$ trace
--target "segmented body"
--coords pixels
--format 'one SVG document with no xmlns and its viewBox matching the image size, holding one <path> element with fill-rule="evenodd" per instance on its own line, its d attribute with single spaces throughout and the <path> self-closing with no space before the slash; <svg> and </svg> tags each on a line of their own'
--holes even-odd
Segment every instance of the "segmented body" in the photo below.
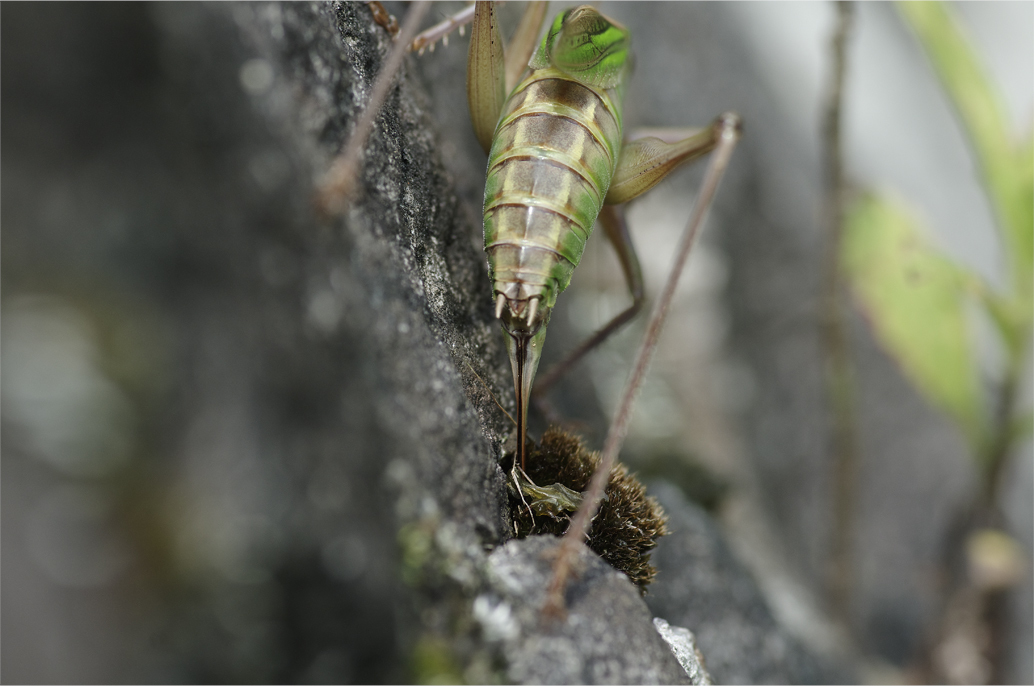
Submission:
<svg viewBox="0 0 1034 686">
<path fill-rule="evenodd" d="M 558 294 L 568 286 L 609 188 L 622 144 L 621 101 L 623 88 L 597 89 L 574 80 L 553 67 L 534 70 L 513 90 L 502 111 L 489 157 L 484 209 L 485 245 L 495 292 L 517 302 L 540 296 L 542 305 L 552 308 Z"/>
</svg>

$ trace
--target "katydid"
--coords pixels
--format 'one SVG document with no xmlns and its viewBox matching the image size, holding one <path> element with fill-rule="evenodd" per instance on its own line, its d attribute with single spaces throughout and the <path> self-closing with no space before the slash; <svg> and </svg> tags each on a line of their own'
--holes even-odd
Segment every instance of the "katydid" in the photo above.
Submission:
<svg viewBox="0 0 1034 686">
<path fill-rule="evenodd" d="M 557 297 L 568 285 L 597 218 L 617 250 L 634 302 L 560 364 L 563 370 L 632 317 L 642 303 L 642 275 L 618 206 L 651 189 L 678 165 L 715 150 L 700 197 L 677 252 L 675 266 L 653 314 L 606 442 L 598 469 L 573 520 L 557 560 L 550 595 L 550 610 L 563 609 L 562 596 L 575 546 L 584 538 L 627 429 L 633 400 L 645 372 L 682 267 L 741 129 L 737 115 L 723 113 L 711 126 L 672 143 L 653 136 L 625 142 L 622 133 L 622 100 L 631 69 L 630 34 L 623 26 L 585 5 L 560 12 L 536 47 L 535 39 L 545 11 L 542 3 L 531 3 L 508 51 L 504 49 L 492 2 L 477 2 L 474 12 L 467 75 L 468 102 L 475 134 L 489 157 L 484 206 L 484 233 L 495 302 L 495 314 L 505 332 L 517 399 L 517 462 L 525 468 L 527 410 L 547 328 Z"/>
</svg>

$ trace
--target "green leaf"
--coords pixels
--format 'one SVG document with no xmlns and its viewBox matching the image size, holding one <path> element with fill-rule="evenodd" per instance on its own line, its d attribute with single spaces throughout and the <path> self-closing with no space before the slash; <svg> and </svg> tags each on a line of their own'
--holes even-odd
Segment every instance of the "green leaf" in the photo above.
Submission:
<svg viewBox="0 0 1034 686">
<path fill-rule="evenodd" d="M 1034 430 L 1034 414 L 1028 412 L 1015 418 L 1010 425 L 1010 441 L 1014 443 L 1030 438 Z"/>
<path fill-rule="evenodd" d="M 1019 290 L 1018 295 L 1024 298 L 1029 305 L 1034 298 L 1034 133 L 1031 133 L 1017 151 L 1016 169 L 1017 203 L 1017 225 L 1019 229 L 1014 240 L 1015 248 L 1017 252 L 1016 259 L 1020 260 L 1018 284 Z"/>
<path fill-rule="evenodd" d="M 1030 299 L 1012 294 L 1001 295 L 993 289 L 978 275 L 969 272 L 964 279 L 966 289 L 987 312 L 1006 349 L 1010 360 L 1020 360 L 1025 353 L 1031 321 L 1034 314 L 1031 310 Z"/>
<path fill-rule="evenodd" d="M 987 76 L 984 67 L 947 6 L 937 2 L 900 2 L 896 7 L 918 36 L 962 121 L 979 163 L 987 190 L 996 213 L 1011 268 L 1014 290 L 1029 299 L 1034 268 L 1034 175 L 1031 164 L 1034 151 L 1029 145 L 1016 146 L 1009 133 L 1010 127 L 1001 95 Z"/>
<path fill-rule="evenodd" d="M 850 209 L 845 223 L 841 254 L 842 267 L 861 308 L 870 321 L 881 344 L 898 363 L 906 375 L 931 404 L 945 411 L 957 422 L 977 454 L 985 438 L 986 416 L 964 311 L 967 274 L 929 245 L 915 220 L 902 205 L 868 195 Z"/>
</svg>

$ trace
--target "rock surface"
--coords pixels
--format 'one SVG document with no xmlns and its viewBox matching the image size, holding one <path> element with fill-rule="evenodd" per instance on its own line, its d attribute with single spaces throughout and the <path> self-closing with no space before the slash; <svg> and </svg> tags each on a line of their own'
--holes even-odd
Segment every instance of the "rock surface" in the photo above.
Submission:
<svg viewBox="0 0 1034 686">
<path fill-rule="evenodd" d="M 503 653 L 512 657 L 506 675 L 516 683 L 690 683 L 688 676 L 668 646 L 651 624 L 651 617 L 637 590 L 625 575 L 615 570 L 584 548 L 578 562 L 582 569 L 576 584 L 566 593 L 567 615 L 563 621 L 544 619 L 540 611 L 551 576 L 550 553 L 556 549 L 557 539 L 547 536 L 537 536 L 510 542 L 493 552 L 489 559 L 488 576 L 492 590 L 474 599 L 474 615 L 481 623 L 486 636 L 502 639 Z"/>
<path fill-rule="evenodd" d="M 856 677 L 843 666 L 820 660 L 776 622 L 754 580 L 732 554 L 713 520 L 703 509 L 685 498 L 681 491 L 666 482 L 653 482 L 650 489 L 668 513 L 670 535 L 660 540 L 652 559 L 658 568 L 658 581 L 646 598 L 648 606 L 659 617 L 692 630 L 709 672 L 716 683 L 851 683 Z"/>
<path fill-rule="evenodd" d="M 503 399 L 509 382 L 505 357 L 483 288 L 485 265 L 442 167 L 420 91 L 404 73 L 376 125 L 364 158 L 364 192 L 344 217 L 323 221 L 313 210 L 314 187 L 347 138 L 391 43 L 365 5 L 290 4 L 276 5 L 22 8 L 5 14 L 5 86 L 4 296 L 6 312 L 25 311 L 10 335 L 43 336 L 19 322 L 55 320 L 56 302 L 92 327 L 140 332 L 123 346 L 143 364 L 112 380 L 128 401 L 128 462 L 97 481 L 46 466 L 57 462 L 14 420 L 5 395 L 5 495 L 36 482 L 4 520 L 32 528 L 34 502 L 62 484 L 105 500 L 117 514 L 106 524 L 135 555 L 132 580 L 112 588 L 121 605 L 151 607 L 144 629 L 119 614 L 96 630 L 101 657 L 87 661 L 89 641 L 73 641 L 67 672 L 17 657 L 18 639 L 4 646 L 5 680 L 108 681 L 405 681 L 421 625 L 415 617 L 434 591 L 397 551 L 400 528 L 418 546 L 420 526 L 454 524 L 452 537 L 438 535 L 454 577 L 462 566 L 484 566 L 488 548 L 507 539 L 503 478 L 495 462 L 505 421 L 484 387 Z M 60 591 L 5 548 L 5 573 L 48 598 Z M 4 619 L 38 624 L 46 614 L 35 606 L 13 607 L 6 593 Z M 98 349 L 102 369 L 117 368 L 125 349 Z M 42 341 L 23 347 L 38 365 L 53 364 Z M 99 622 L 86 600 L 75 612 L 83 626 Z"/>
</svg>

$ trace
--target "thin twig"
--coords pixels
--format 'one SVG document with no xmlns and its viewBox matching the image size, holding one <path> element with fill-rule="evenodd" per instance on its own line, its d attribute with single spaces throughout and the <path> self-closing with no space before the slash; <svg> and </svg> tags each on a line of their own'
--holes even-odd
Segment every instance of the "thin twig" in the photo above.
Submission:
<svg viewBox="0 0 1034 686">
<path fill-rule="evenodd" d="M 827 235 L 825 262 L 824 304 L 821 325 L 826 361 L 827 398 L 831 408 L 831 453 L 834 479 L 833 532 L 829 586 L 835 615 L 846 624 L 848 620 L 853 579 L 851 562 L 853 547 L 854 512 L 856 503 L 857 429 L 855 418 L 855 391 L 842 295 L 842 279 L 840 257 L 845 199 L 845 188 L 842 151 L 842 113 L 847 51 L 854 11 L 852 2 L 836 2 L 837 22 L 831 45 L 833 67 L 824 112 L 823 135 L 826 194 L 825 208 Z"/>
</svg>

